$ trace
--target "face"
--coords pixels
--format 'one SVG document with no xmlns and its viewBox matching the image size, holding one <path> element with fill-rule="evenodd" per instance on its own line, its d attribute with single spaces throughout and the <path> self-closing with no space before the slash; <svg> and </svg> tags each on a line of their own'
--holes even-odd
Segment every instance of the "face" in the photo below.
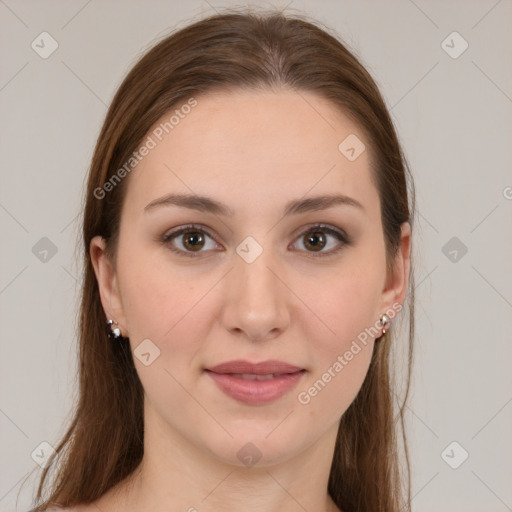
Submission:
<svg viewBox="0 0 512 512">
<path fill-rule="evenodd" d="M 124 336 L 129 336 L 132 350 L 143 357 L 133 358 L 145 392 L 146 423 L 185 441 L 213 458 L 241 466 L 246 455 L 258 454 L 260 466 L 285 462 L 337 431 L 338 422 L 357 394 L 366 375 L 373 350 L 375 334 L 363 337 L 394 304 L 403 302 L 408 272 L 408 231 L 405 223 L 395 274 L 387 275 L 379 196 L 370 176 L 369 142 L 357 125 L 329 102 L 310 92 L 228 92 L 196 96 L 197 104 L 163 137 L 159 122 L 148 134 L 157 144 L 127 177 L 129 181 L 122 212 L 116 267 L 103 254 L 103 240 L 95 238 L 90 248 L 107 317 L 116 319 Z M 258 363 L 274 359 L 297 368 L 272 367 L 258 369 L 237 366 L 211 371 L 214 366 L 236 360 Z M 354 161 L 352 152 L 340 143 L 354 134 L 367 147 Z M 319 196 L 345 196 L 337 202 L 310 201 Z M 176 204 L 169 195 L 187 195 L 197 199 Z M 239 376 L 259 372 L 271 377 Z"/>
</svg>

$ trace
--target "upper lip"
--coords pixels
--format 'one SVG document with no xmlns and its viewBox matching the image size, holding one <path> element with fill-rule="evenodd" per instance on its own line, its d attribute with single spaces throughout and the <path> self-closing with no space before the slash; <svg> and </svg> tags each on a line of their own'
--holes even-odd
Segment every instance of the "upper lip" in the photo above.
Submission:
<svg viewBox="0 0 512 512">
<path fill-rule="evenodd" d="M 281 374 L 289 374 L 304 370 L 302 368 L 277 360 L 268 360 L 257 363 L 253 363 L 243 360 L 233 360 L 211 367 L 205 369 L 220 374 L 252 374 L 256 375 Z"/>
</svg>

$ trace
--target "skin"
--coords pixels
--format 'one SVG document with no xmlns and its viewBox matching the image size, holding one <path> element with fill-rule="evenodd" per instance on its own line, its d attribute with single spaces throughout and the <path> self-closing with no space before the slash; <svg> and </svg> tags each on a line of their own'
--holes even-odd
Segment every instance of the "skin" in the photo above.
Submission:
<svg viewBox="0 0 512 512">
<path fill-rule="evenodd" d="M 94 237 L 90 249 L 106 317 L 115 319 L 134 350 L 146 338 L 159 348 L 161 354 L 148 367 L 135 358 L 136 367 L 145 391 L 145 451 L 142 464 L 132 476 L 92 504 L 76 510 L 133 511 L 138 510 L 233 511 L 338 511 L 326 491 L 339 420 L 356 396 L 365 378 L 374 346 L 374 338 L 305 406 L 297 400 L 298 393 L 308 389 L 350 346 L 359 333 L 376 324 L 381 314 L 404 301 L 409 273 L 410 226 L 405 222 L 394 272 L 387 276 L 384 242 L 378 192 L 370 178 L 369 142 L 357 125 L 331 103 L 312 93 L 285 90 L 216 92 L 197 97 L 198 105 L 158 144 L 130 174 L 122 215 L 116 264 L 106 257 L 104 239 Z M 261 360 L 278 359 L 307 369 L 297 387 L 273 402 L 262 405 L 245 405 L 224 394 L 202 369 L 233 359 Z M 235 213 L 229 218 L 170 205 L 143 211 L 150 202 L 171 192 L 206 195 L 229 206 Z M 336 192 L 358 200 L 365 210 L 342 204 L 326 210 L 283 217 L 284 204 L 291 200 Z M 193 222 L 209 229 L 203 248 L 191 258 L 171 252 L 170 246 L 186 251 L 186 236 L 180 235 L 165 244 L 158 240 L 167 232 Z M 322 258 L 307 243 L 308 227 L 320 222 L 345 231 L 351 240 L 347 246 L 326 231 L 324 254 L 341 245 L 340 252 Z M 352 163 L 337 148 L 350 133 L 364 142 L 367 149 Z M 264 250 L 254 262 L 248 264 L 235 250 L 247 236 L 252 236 Z M 250 469 L 236 455 L 247 442 L 255 444 L 262 456 Z"/>
</svg>

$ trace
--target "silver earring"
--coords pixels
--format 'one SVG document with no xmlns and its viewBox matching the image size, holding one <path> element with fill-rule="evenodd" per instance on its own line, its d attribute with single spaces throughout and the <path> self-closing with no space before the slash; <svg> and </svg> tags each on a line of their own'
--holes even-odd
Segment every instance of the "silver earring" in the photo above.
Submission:
<svg viewBox="0 0 512 512">
<path fill-rule="evenodd" d="M 380 322 L 382 326 L 382 334 L 385 334 L 388 329 L 389 331 L 390 324 L 391 326 L 391 321 L 388 315 L 384 314 L 383 313 L 380 317 Z"/>
<path fill-rule="evenodd" d="M 110 339 L 115 340 L 122 338 L 121 332 L 117 322 L 115 320 L 109 319 L 106 321 L 107 325 L 108 335 Z"/>
</svg>

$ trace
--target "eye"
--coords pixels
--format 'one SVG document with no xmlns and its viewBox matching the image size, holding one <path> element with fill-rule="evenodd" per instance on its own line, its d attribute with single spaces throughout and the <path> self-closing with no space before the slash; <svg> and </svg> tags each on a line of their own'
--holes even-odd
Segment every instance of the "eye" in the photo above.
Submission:
<svg viewBox="0 0 512 512">
<path fill-rule="evenodd" d="M 342 249 L 346 245 L 350 243 L 348 236 L 344 232 L 329 226 L 321 224 L 317 224 L 309 228 L 301 234 L 296 243 L 301 243 L 307 252 L 312 253 L 316 253 L 315 256 L 319 256 L 321 257 L 334 255 Z M 334 242 L 329 243 L 329 237 L 337 239 L 338 243 Z M 327 246 L 330 250 L 323 251 Z"/>
<path fill-rule="evenodd" d="M 185 226 L 174 231 L 166 234 L 161 239 L 162 243 L 167 244 L 170 250 L 184 256 L 191 257 L 195 257 L 196 253 L 203 252 L 202 249 L 209 250 L 215 250 L 217 244 L 209 234 L 201 227 L 193 225 Z M 209 246 L 207 239 L 212 240 Z"/>
<path fill-rule="evenodd" d="M 165 234 L 161 237 L 161 242 L 169 247 L 169 249 L 177 254 L 189 257 L 197 257 L 202 252 L 217 249 L 218 245 L 210 234 L 202 227 L 194 225 L 187 225 Z M 344 232 L 332 227 L 322 224 L 318 224 L 310 227 L 300 235 L 297 241 L 292 246 L 298 243 L 305 247 L 305 251 L 321 257 L 334 255 L 346 245 L 350 245 L 350 240 Z M 335 241 L 329 241 L 329 238 L 334 238 L 338 241 L 337 245 Z M 326 246 L 329 250 L 325 251 Z"/>
</svg>

